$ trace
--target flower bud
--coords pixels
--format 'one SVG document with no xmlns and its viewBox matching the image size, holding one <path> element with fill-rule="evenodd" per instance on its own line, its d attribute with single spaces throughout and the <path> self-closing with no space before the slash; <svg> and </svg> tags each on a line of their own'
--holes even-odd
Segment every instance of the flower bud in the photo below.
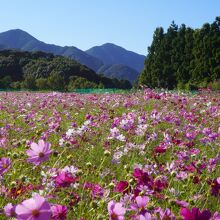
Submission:
<svg viewBox="0 0 220 220">
<path fill-rule="evenodd" d="M 114 188 L 115 186 L 116 185 L 112 182 L 110 183 L 109 183 L 108 187 L 110 188 Z"/>
<path fill-rule="evenodd" d="M 17 153 L 13 153 L 13 155 L 12 155 L 14 159 L 17 159 L 18 158 L 18 154 Z"/>
<path fill-rule="evenodd" d="M 91 162 L 87 162 L 86 165 L 87 167 L 91 167 L 92 166 Z"/>
<path fill-rule="evenodd" d="M 176 171 L 171 171 L 171 175 L 172 177 L 176 177 Z"/>
<path fill-rule="evenodd" d="M 105 156 L 110 156 L 111 154 L 111 152 L 107 150 L 105 150 L 104 153 Z"/>
<path fill-rule="evenodd" d="M 10 185 L 12 186 L 10 187 L 14 187 L 18 184 L 14 181 L 12 181 Z"/>
</svg>

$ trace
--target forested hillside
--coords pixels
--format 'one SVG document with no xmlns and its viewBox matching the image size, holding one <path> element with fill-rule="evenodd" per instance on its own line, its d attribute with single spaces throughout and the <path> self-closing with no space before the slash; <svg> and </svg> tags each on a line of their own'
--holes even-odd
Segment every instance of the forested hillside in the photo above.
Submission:
<svg viewBox="0 0 220 220">
<path fill-rule="evenodd" d="M 47 53 L 51 53 L 55 55 L 59 55 L 67 57 L 84 65 L 96 72 L 106 75 L 114 75 L 115 78 L 120 79 L 128 80 L 132 83 L 133 81 L 137 79 L 140 73 L 144 68 L 144 64 L 145 56 L 127 50 L 117 45 L 109 43 L 104 44 L 100 46 L 96 46 L 89 49 L 90 50 L 83 51 L 74 46 L 60 46 L 46 43 L 37 39 L 28 33 L 22 30 L 18 29 L 14 29 L 4 32 L 0 33 L 0 50 L 5 49 L 13 49 L 32 52 L 35 51 L 41 51 Z M 107 73 L 105 72 L 100 72 L 99 69 L 103 69 L 107 65 L 112 65 Z M 115 69 L 115 65 L 120 65 L 120 68 L 116 67 Z M 108 74 L 113 71 L 111 70 L 115 70 L 113 74 Z M 126 69 L 129 71 L 126 73 Z"/>
<path fill-rule="evenodd" d="M 22 88 L 29 89 L 44 89 L 55 90 L 70 91 L 74 89 L 83 88 L 115 88 L 126 89 L 131 88 L 131 84 L 125 80 L 110 79 L 106 77 L 101 76 L 97 74 L 92 70 L 85 66 L 80 64 L 77 62 L 65 57 L 55 55 L 42 52 L 24 52 L 12 50 L 4 50 L 0 52 L 0 88 L 11 88 L 18 89 Z"/>
<path fill-rule="evenodd" d="M 199 87 L 205 87 L 210 86 L 214 88 L 220 87 L 219 79 L 220 81 L 220 17 L 216 17 L 216 20 L 212 24 L 206 23 L 199 29 L 193 29 L 182 24 L 179 28 L 173 21 L 166 33 L 162 27 L 157 28 L 154 33 L 152 44 L 148 49 L 148 54 L 145 61 L 145 68 L 139 78 L 139 84 L 154 88 L 156 87 L 172 89 L 176 88 L 183 89 L 196 89 Z"/>
</svg>

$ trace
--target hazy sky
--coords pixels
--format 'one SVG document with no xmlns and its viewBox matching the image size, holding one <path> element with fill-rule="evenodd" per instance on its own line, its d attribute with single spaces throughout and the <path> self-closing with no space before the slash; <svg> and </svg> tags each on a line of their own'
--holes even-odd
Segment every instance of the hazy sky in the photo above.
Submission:
<svg viewBox="0 0 220 220">
<path fill-rule="evenodd" d="M 85 50 L 95 45 L 100 45 L 109 42 L 119 45 L 133 51 L 146 55 L 147 51 L 147 46 L 151 44 L 153 33 L 156 27 L 161 26 L 167 28 L 173 19 L 179 26 L 182 22 L 191 27 L 199 27 L 206 22 L 213 22 L 216 16 L 220 16 L 220 0 L 0 0 L 1 13 L 0 14 L 0 32 L 17 28 L 25 30 L 35 37 L 47 43 L 51 43 L 61 45 L 75 46 L 83 50 Z"/>
</svg>

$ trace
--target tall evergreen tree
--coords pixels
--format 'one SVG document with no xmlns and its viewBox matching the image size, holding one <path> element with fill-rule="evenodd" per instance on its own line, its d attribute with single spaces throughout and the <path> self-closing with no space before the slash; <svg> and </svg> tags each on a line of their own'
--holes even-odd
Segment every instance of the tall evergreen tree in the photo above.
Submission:
<svg viewBox="0 0 220 220">
<path fill-rule="evenodd" d="M 199 87 L 207 86 L 220 79 L 220 17 L 216 17 L 216 19 L 212 24 L 206 23 L 199 29 L 193 29 L 182 24 L 179 28 L 173 21 L 165 34 L 162 27 L 156 29 L 154 33 L 152 44 L 148 49 L 148 54 L 145 61 L 145 67 L 139 78 L 139 84 L 154 88 L 157 87 L 172 89 L 174 88 Z"/>
</svg>

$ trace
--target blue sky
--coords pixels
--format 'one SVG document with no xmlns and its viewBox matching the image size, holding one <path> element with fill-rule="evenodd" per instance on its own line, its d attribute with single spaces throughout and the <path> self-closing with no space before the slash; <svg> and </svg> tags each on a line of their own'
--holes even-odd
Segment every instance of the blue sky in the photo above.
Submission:
<svg viewBox="0 0 220 220">
<path fill-rule="evenodd" d="M 83 50 L 85 50 L 95 45 L 100 45 L 109 42 L 114 43 L 130 50 L 146 55 L 147 51 L 147 47 L 151 44 L 153 33 L 156 27 L 161 26 L 167 28 L 173 19 L 179 25 L 183 23 L 194 28 L 199 27 L 206 22 L 213 22 L 216 16 L 220 15 L 220 0 L 1 0 L 0 27 L 0 32 L 12 29 L 19 28 L 24 30 L 39 39 L 47 43 L 51 43 L 61 45 L 75 46 Z"/>
</svg>

